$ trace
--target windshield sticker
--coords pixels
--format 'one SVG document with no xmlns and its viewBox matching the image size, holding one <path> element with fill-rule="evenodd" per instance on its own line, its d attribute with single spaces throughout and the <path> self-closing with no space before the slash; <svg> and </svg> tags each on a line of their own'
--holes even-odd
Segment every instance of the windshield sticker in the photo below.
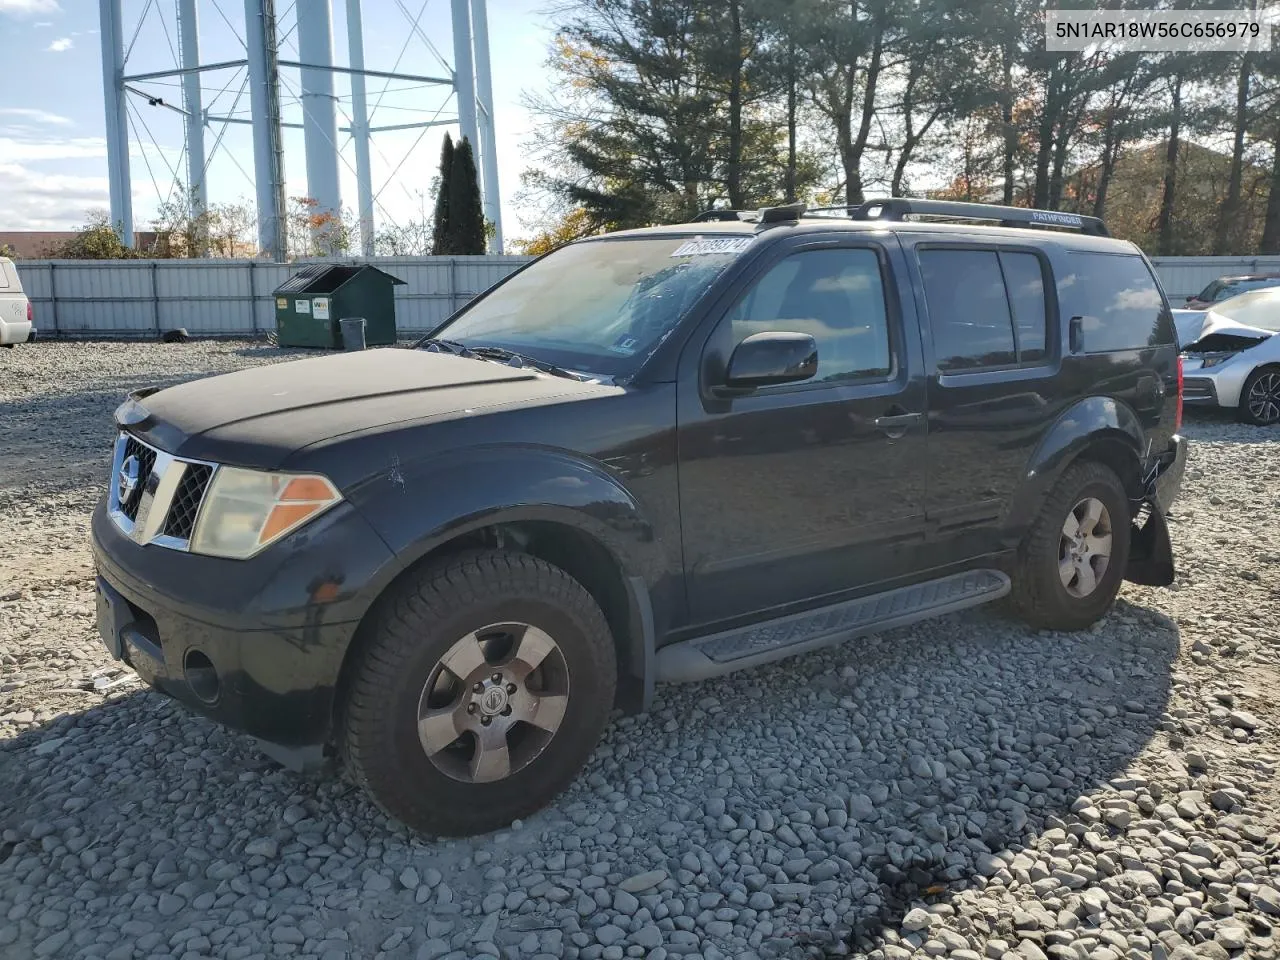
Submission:
<svg viewBox="0 0 1280 960">
<path fill-rule="evenodd" d="M 687 241 L 679 246 L 670 256 L 674 258 L 696 256 L 736 254 L 745 251 L 753 241 L 754 237 L 732 237 L 730 238 L 698 238 Z"/>
<path fill-rule="evenodd" d="M 611 352 L 627 356 L 633 355 L 638 347 L 639 342 L 636 337 L 628 335 L 623 335 L 612 345 L 608 348 Z"/>
</svg>

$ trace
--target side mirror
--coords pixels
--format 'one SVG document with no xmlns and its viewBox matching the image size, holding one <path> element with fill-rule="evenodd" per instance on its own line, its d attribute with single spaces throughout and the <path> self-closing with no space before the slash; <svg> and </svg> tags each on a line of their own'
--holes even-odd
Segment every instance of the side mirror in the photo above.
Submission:
<svg viewBox="0 0 1280 960">
<path fill-rule="evenodd" d="M 729 361 L 726 377 L 726 385 L 732 388 L 752 388 L 803 381 L 814 376 L 817 372 L 818 360 L 817 346 L 813 337 L 807 334 L 788 332 L 766 332 L 748 336 L 735 348 Z"/>
</svg>

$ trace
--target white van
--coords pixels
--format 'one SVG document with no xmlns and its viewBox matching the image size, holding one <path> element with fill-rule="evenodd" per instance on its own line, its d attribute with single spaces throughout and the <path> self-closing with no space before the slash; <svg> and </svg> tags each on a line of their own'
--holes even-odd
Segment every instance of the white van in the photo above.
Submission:
<svg viewBox="0 0 1280 960">
<path fill-rule="evenodd" d="M 9 346 L 27 341 L 33 330 L 33 311 L 30 303 L 24 292 L 14 264 L 9 258 L 0 257 L 0 346 Z"/>
</svg>

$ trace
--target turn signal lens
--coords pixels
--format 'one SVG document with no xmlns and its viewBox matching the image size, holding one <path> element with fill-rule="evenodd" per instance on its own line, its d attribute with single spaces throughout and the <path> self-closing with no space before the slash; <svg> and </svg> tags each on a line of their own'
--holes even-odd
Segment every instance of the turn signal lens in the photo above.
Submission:
<svg viewBox="0 0 1280 960">
<path fill-rule="evenodd" d="M 297 529 L 341 501 L 341 495 L 328 479 L 319 475 L 299 475 L 272 473 L 225 466 L 218 469 L 203 502 L 191 546 L 192 552 L 238 559 L 248 558 Z"/>
</svg>

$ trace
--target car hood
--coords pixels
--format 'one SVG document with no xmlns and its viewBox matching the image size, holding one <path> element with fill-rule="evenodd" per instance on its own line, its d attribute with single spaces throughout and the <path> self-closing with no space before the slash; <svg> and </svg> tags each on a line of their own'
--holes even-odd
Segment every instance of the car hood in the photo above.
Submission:
<svg viewBox="0 0 1280 960">
<path fill-rule="evenodd" d="M 1274 336 L 1273 332 L 1265 329 L 1236 321 L 1210 309 L 1199 315 L 1199 322 L 1194 322 L 1191 318 L 1175 317 L 1175 323 L 1178 333 L 1178 338 L 1183 350 L 1195 350 L 1205 348 L 1210 337 L 1225 338 L 1241 338 L 1257 342 Z"/>
<path fill-rule="evenodd" d="M 391 348 L 330 355 L 264 366 L 184 383 L 141 397 L 130 430 L 149 443 L 178 456 L 273 469 L 298 450 L 326 440 L 430 420 L 473 416 L 520 404 L 562 402 L 615 392 L 617 388 L 552 376 L 530 369 L 427 351 Z"/>
</svg>

